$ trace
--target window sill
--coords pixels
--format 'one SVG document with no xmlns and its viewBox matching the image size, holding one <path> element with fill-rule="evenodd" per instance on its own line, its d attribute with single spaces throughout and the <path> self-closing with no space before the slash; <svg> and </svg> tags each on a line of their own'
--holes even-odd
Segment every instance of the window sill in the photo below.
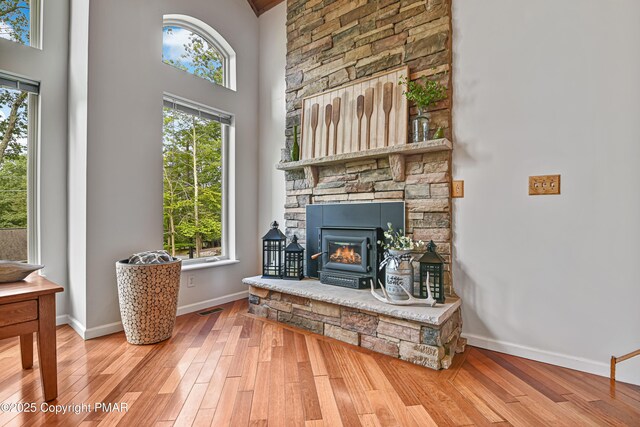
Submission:
<svg viewBox="0 0 640 427">
<path fill-rule="evenodd" d="M 208 268 L 219 267 L 239 263 L 240 261 L 236 259 L 226 259 L 226 260 L 207 262 L 194 263 L 185 265 L 183 264 L 181 271 L 183 272 L 202 269 Z"/>
</svg>

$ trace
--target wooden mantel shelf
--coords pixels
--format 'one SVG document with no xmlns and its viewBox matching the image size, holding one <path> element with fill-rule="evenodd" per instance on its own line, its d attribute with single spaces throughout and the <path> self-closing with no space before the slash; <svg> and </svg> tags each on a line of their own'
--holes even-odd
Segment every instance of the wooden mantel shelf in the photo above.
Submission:
<svg viewBox="0 0 640 427">
<path fill-rule="evenodd" d="M 282 162 L 276 165 L 276 169 L 285 171 L 304 169 L 306 177 L 312 187 L 316 186 L 318 182 L 318 167 L 336 164 L 372 159 L 388 157 L 392 176 L 394 181 L 400 182 L 405 180 L 405 156 L 424 153 L 440 151 L 452 150 L 452 143 L 447 138 L 439 139 L 416 143 L 412 143 L 372 149 L 364 151 L 347 153 L 297 161 L 287 162 Z"/>
</svg>

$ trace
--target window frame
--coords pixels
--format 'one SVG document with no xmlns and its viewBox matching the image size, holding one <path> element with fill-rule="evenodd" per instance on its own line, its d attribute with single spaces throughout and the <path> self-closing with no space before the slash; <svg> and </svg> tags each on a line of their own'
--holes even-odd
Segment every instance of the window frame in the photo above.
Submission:
<svg viewBox="0 0 640 427">
<path fill-rule="evenodd" d="M 19 77 L 0 70 L 0 77 L 5 83 L 12 82 L 16 87 L 11 87 L 6 84 L 0 84 L 0 88 L 27 92 L 27 168 L 27 263 L 39 264 L 41 259 L 40 224 L 40 155 L 40 82 Z"/>
<path fill-rule="evenodd" d="M 193 17 L 187 15 L 173 14 L 168 14 L 163 16 L 162 32 L 164 36 L 164 28 L 170 26 L 182 28 L 196 34 L 202 38 L 221 54 L 223 58 L 222 64 L 223 72 L 223 84 L 213 83 L 231 90 L 236 91 L 236 54 L 231 46 L 217 31 L 207 24 Z M 193 75 L 192 73 L 187 73 Z M 167 64 L 163 61 L 167 65 L 172 66 Z"/>
<path fill-rule="evenodd" d="M 40 265 L 41 257 L 40 227 L 41 223 L 40 218 L 40 175 L 40 98 L 39 94 L 30 93 L 28 96 L 28 108 L 27 147 L 27 210 L 28 262 Z"/>
<path fill-rule="evenodd" d="M 29 46 L 38 49 L 42 49 L 42 18 L 41 20 L 42 12 L 42 7 L 41 0 L 29 0 L 30 8 L 30 41 Z"/>
<path fill-rule="evenodd" d="M 227 121 L 218 120 L 221 125 L 221 132 L 222 180 L 221 184 L 222 200 L 221 219 L 222 227 L 221 244 L 222 252 L 220 256 L 186 259 L 182 260 L 182 271 L 232 264 L 239 262 L 236 258 L 235 249 L 235 234 L 231 232 L 232 223 L 230 219 L 232 210 L 232 204 L 230 183 L 232 182 L 229 175 L 231 173 L 229 157 L 230 157 L 233 131 L 235 124 L 235 119 L 233 115 L 199 103 L 165 92 L 163 96 L 163 115 L 165 107 L 174 108 L 187 114 L 193 114 L 199 112 L 226 119 Z M 163 237 L 165 231 L 163 222 Z M 184 108 L 175 108 L 177 106 Z"/>
<path fill-rule="evenodd" d="M 8 39 L 3 39 L 23 46 L 42 50 L 42 5 L 41 0 L 26 0 L 29 5 L 29 42 L 28 44 Z"/>
</svg>

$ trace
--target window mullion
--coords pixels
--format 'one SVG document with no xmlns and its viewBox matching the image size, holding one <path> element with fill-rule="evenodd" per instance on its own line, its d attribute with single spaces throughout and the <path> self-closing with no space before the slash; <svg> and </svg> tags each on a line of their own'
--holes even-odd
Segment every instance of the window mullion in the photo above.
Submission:
<svg viewBox="0 0 640 427">
<path fill-rule="evenodd" d="M 38 264 L 41 262 L 40 227 L 40 174 L 39 120 L 39 96 L 31 93 L 28 98 L 28 104 L 27 159 L 27 220 L 28 256 L 29 262 Z"/>
</svg>

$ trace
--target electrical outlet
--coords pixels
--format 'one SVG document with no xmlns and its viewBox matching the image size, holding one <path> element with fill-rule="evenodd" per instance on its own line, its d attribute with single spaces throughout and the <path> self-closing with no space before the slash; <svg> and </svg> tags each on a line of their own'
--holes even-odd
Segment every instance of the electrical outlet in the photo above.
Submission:
<svg viewBox="0 0 640 427">
<path fill-rule="evenodd" d="M 464 181 L 462 180 L 455 180 L 453 181 L 452 182 L 452 192 L 451 197 L 454 198 L 463 198 L 464 196 Z"/>
<path fill-rule="evenodd" d="M 187 279 L 187 287 L 191 288 L 195 287 L 195 280 L 194 276 L 188 276 Z"/>
<path fill-rule="evenodd" d="M 549 195 L 560 194 L 560 174 L 554 175 L 532 176 L 529 177 L 529 195 Z"/>
</svg>

